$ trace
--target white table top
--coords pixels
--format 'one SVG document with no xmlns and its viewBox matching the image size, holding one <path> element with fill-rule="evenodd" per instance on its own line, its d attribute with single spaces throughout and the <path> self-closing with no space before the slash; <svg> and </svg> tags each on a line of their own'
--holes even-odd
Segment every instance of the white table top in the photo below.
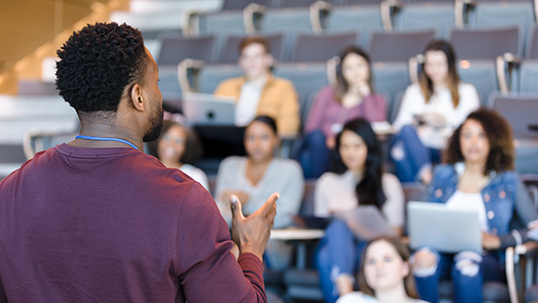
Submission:
<svg viewBox="0 0 538 303">
<path fill-rule="evenodd" d="M 303 240 L 320 239 L 325 235 L 325 231 L 321 229 L 298 229 L 290 228 L 288 229 L 275 229 L 271 230 L 270 239 L 281 240 Z"/>
</svg>

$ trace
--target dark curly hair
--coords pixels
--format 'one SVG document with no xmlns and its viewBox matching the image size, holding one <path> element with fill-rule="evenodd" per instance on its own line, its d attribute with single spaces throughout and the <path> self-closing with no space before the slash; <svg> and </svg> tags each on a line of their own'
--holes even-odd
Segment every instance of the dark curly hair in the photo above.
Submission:
<svg viewBox="0 0 538 303">
<path fill-rule="evenodd" d="M 342 131 L 336 137 L 336 151 L 331 166 L 331 172 L 338 174 L 344 174 L 348 169 L 343 162 L 339 153 L 341 142 L 341 138 L 344 131 L 350 131 L 356 134 L 362 138 L 367 147 L 367 155 L 364 169 L 363 178 L 357 184 L 355 189 L 358 200 L 361 205 L 375 205 L 381 210 L 386 200 L 382 185 L 383 165 L 381 145 L 376 135 L 368 122 L 364 118 L 359 118 L 350 121 L 345 124 Z"/>
<path fill-rule="evenodd" d="M 497 112 L 492 109 L 481 108 L 469 114 L 466 120 L 473 120 L 479 122 L 484 130 L 489 141 L 490 149 L 484 171 L 485 176 L 493 171 L 498 173 L 504 171 L 509 171 L 514 169 L 515 150 L 514 150 L 512 130 L 510 124 Z M 461 152 L 460 139 L 461 132 L 464 122 L 455 130 L 448 143 L 448 146 L 444 153 L 444 159 L 446 163 L 454 164 L 465 160 Z"/>
<path fill-rule="evenodd" d="M 173 121 L 167 120 L 163 120 L 163 126 L 162 131 L 159 137 L 154 141 L 148 142 L 149 153 L 157 158 L 158 158 L 158 145 L 162 138 L 168 131 L 171 127 L 176 126 L 183 128 L 186 134 L 185 149 L 179 160 L 182 164 L 192 164 L 201 157 L 203 153 L 203 149 L 200 142 L 199 138 L 193 130 L 179 124 Z"/>
<path fill-rule="evenodd" d="M 97 23 L 93 25 L 88 25 L 78 32 L 74 33 L 57 52 L 60 59 L 57 63 L 56 84 L 59 93 L 76 111 L 89 112 L 105 111 L 116 112 L 122 95 L 128 85 L 144 80 L 146 54 L 142 36 L 138 30 L 126 24 L 119 25 L 115 23 Z"/>
</svg>

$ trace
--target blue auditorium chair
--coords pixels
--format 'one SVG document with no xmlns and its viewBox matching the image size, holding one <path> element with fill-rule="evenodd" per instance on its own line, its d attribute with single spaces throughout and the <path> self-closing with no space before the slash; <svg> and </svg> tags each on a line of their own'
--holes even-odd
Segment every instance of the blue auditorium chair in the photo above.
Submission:
<svg viewBox="0 0 538 303">
<path fill-rule="evenodd" d="M 383 31 L 383 25 L 379 5 L 375 5 L 361 4 L 362 5 L 355 6 L 335 7 L 330 10 L 325 20 L 325 32 L 331 32 L 329 33 L 356 31 L 361 32 L 361 40 L 359 44 L 365 49 L 369 41 L 371 32 L 376 31 Z"/>
</svg>

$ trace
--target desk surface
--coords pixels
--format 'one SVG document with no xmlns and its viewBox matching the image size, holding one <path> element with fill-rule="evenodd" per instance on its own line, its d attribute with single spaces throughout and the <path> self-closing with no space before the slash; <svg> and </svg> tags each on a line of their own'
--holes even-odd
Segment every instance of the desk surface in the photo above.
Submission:
<svg viewBox="0 0 538 303">
<path fill-rule="evenodd" d="M 271 230 L 270 239 L 281 240 L 305 240 L 320 239 L 325 235 L 325 231 L 321 229 L 295 229 L 289 228 L 291 229 L 275 229 Z"/>
</svg>

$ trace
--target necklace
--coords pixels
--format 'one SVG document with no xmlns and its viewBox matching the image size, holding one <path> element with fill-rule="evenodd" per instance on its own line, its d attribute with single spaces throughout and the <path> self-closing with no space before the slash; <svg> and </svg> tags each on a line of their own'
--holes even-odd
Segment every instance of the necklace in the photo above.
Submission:
<svg viewBox="0 0 538 303">
<path fill-rule="evenodd" d="M 127 144 L 136 149 L 138 149 L 135 145 L 128 141 L 123 139 L 110 137 L 103 137 L 87 136 L 79 135 L 74 138 L 76 139 L 83 139 L 87 140 L 104 141 L 112 141 L 119 142 Z"/>
</svg>

